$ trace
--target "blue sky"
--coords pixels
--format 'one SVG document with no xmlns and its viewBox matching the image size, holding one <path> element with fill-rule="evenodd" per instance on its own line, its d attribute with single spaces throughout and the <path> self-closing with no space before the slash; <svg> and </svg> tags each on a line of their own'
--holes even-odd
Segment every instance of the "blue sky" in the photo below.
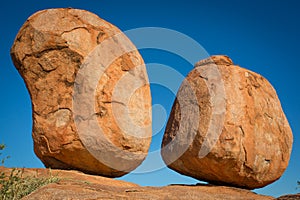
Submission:
<svg viewBox="0 0 300 200">
<path fill-rule="evenodd" d="M 28 17 L 38 10 L 59 7 L 70 7 L 88 10 L 95 13 L 104 19 L 119 27 L 122 31 L 143 27 L 162 27 L 178 31 L 189 36 L 202 45 L 210 55 L 219 54 L 225 54 L 231 57 L 234 63 L 261 74 L 269 80 L 275 88 L 281 101 L 283 109 L 293 130 L 294 142 L 292 154 L 289 166 L 280 180 L 264 188 L 254 191 L 261 194 L 277 196 L 289 193 L 295 193 L 300 192 L 296 183 L 300 178 L 300 164 L 299 160 L 300 154 L 300 139 L 298 135 L 300 128 L 299 62 L 300 30 L 300 3 L 296 0 L 266 0 L 262 1 L 256 0 L 249 1 L 229 0 L 193 1 L 189 0 L 181 1 L 135 1 L 131 0 L 125 1 L 108 0 L 104 1 L 55 0 L 47 1 L 35 1 L 31 0 L 23 1 L 11 0 L 1 2 L 0 15 L 2 21 L 0 43 L 0 89 L 1 93 L 0 104 L 1 109 L 0 116 L 0 142 L 4 142 L 7 146 L 5 153 L 10 156 L 5 165 L 9 167 L 43 167 L 43 165 L 34 154 L 31 133 L 32 122 L 31 117 L 31 104 L 28 92 L 22 79 L 12 64 L 9 53 L 13 41 L 19 29 Z M 140 174 L 131 173 L 119 179 L 135 182 L 142 185 L 160 186 L 174 183 L 194 184 L 199 181 L 183 176 L 166 168 L 157 171 Z M 166 51 L 150 49 L 141 49 L 141 53 L 146 63 L 158 63 L 170 67 L 185 76 L 193 67 L 190 63 L 177 55 Z M 169 89 L 158 84 L 151 84 L 153 103 L 161 105 L 154 112 L 154 127 L 159 127 L 163 125 L 173 103 L 174 95 Z M 159 149 L 163 132 L 163 129 L 153 136 L 150 153 Z M 158 72 L 148 67 L 150 80 L 156 76 Z M 151 165 L 151 162 L 146 162 L 142 165 Z"/>
</svg>

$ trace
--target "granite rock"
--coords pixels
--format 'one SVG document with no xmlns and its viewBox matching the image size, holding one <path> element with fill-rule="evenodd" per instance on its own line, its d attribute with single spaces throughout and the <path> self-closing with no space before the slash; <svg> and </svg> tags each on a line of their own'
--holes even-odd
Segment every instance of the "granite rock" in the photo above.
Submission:
<svg viewBox="0 0 300 200">
<path fill-rule="evenodd" d="M 22 77 L 29 91 L 32 102 L 34 150 L 36 154 L 47 167 L 62 169 L 74 169 L 93 174 L 98 174 L 110 177 L 116 177 L 121 176 L 135 169 L 146 157 L 151 140 L 151 100 L 149 83 L 143 59 L 133 44 L 117 27 L 87 11 L 68 8 L 42 10 L 32 15 L 24 24 L 17 35 L 11 50 L 11 57 L 17 69 Z"/>
<path fill-rule="evenodd" d="M 195 67 L 188 75 L 180 87 L 169 118 L 162 143 L 162 157 L 168 167 L 182 174 L 215 184 L 226 185 L 250 189 L 263 187 L 279 179 L 287 167 L 289 162 L 293 139 L 292 132 L 284 113 L 275 90 L 265 78 L 256 73 L 233 64 L 230 58 L 226 56 L 214 56 L 198 62 Z"/>
</svg>

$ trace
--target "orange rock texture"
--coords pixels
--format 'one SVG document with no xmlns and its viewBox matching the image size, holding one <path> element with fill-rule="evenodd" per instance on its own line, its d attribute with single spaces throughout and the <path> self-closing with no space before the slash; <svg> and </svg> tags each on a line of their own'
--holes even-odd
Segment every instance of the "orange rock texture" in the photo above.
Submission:
<svg viewBox="0 0 300 200">
<path fill-rule="evenodd" d="M 12 60 L 23 79 L 29 91 L 32 102 L 33 129 L 32 134 L 34 142 L 34 150 L 36 154 L 47 167 L 63 169 L 76 169 L 84 172 L 112 177 L 122 176 L 136 168 L 146 157 L 151 140 L 151 102 L 150 89 L 144 61 L 135 47 L 130 41 L 118 28 L 90 12 L 76 9 L 50 9 L 37 12 L 27 20 L 20 30 L 11 49 Z"/>
<path fill-rule="evenodd" d="M 38 189 L 32 193 L 22 198 L 24 200 L 42 200 L 46 199 L 55 200 L 67 199 L 78 200 L 89 200 L 93 199 L 98 200 L 107 199 L 142 200 L 147 200 L 151 199 L 160 200 L 166 199 L 171 200 L 254 200 L 273 200 L 273 197 L 255 194 L 255 193 L 248 190 L 223 186 L 203 185 L 199 184 L 195 185 L 173 185 L 162 187 L 143 187 L 136 184 L 124 181 L 111 179 L 105 177 L 88 175 L 75 171 L 58 170 L 38 169 L 24 169 L 23 177 L 29 176 L 34 177 L 47 177 L 52 176 L 59 178 L 59 182 L 46 185 Z M 9 175 L 11 169 L 0 167 L 0 172 L 5 172 Z"/>
<path fill-rule="evenodd" d="M 213 56 L 197 63 L 194 68 L 188 75 L 179 90 L 169 118 L 162 145 L 162 156 L 167 165 L 172 169 L 182 174 L 215 184 L 227 185 L 250 189 L 263 187 L 279 179 L 287 167 L 289 162 L 293 139 L 292 132 L 274 88 L 264 77 L 256 73 L 233 64 L 230 58 L 226 56 Z"/>
</svg>

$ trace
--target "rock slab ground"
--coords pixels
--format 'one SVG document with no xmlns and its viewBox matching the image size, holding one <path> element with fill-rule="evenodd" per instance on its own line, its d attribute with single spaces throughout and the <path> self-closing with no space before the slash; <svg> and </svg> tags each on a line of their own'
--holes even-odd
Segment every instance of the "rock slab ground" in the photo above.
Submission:
<svg viewBox="0 0 300 200">
<path fill-rule="evenodd" d="M 285 195 L 278 198 L 276 199 L 281 200 L 300 200 L 300 193 L 297 194 Z"/>
<path fill-rule="evenodd" d="M 213 56 L 197 63 L 194 68 L 188 75 L 179 90 L 171 112 L 162 143 L 162 156 L 166 164 L 172 169 L 182 174 L 215 184 L 225 185 L 251 189 L 263 187 L 279 179 L 287 167 L 289 162 L 293 139 L 292 132 L 284 113 L 275 90 L 265 78 L 256 73 L 233 64 L 230 58 L 226 56 Z"/>
<path fill-rule="evenodd" d="M 36 154 L 47 167 L 62 169 L 76 169 L 84 172 L 112 177 L 121 176 L 135 169 L 146 157 L 151 140 L 151 97 L 148 79 L 143 59 L 135 47 L 130 41 L 117 27 L 87 11 L 75 9 L 50 9 L 37 12 L 29 17 L 20 30 L 11 49 L 12 60 L 23 79 L 29 91 L 32 102 L 34 150 Z"/>
<path fill-rule="evenodd" d="M 148 200 L 162 200 L 160 199 L 180 200 L 184 199 L 189 200 L 248 200 L 270 200 L 274 199 L 273 197 L 260 195 L 254 193 L 248 190 L 223 186 L 203 185 L 174 185 L 162 187 L 142 187 L 133 183 L 97 176 L 87 175 L 77 171 L 51 170 L 51 175 L 53 176 L 60 177 L 60 182 L 49 184 L 40 188 L 22 199 L 25 200 L 65 200 L 70 199 L 74 200 L 103 199 L 122 199 L 139 200 L 143 199 Z M 49 176 L 50 171 L 47 169 L 24 169 L 24 176 L 30 176 L 45 177 Z M 4 171 L 8 174 L 11 169 L 0 167 L 0 171 Z"/>
</svg>

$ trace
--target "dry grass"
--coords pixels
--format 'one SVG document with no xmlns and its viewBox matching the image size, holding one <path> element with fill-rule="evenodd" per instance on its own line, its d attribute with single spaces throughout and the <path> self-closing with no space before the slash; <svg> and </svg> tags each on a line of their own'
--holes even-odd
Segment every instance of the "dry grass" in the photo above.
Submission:
<svg viewBox="0 0 300 200">
<path fill-rule="evenodd" d="M 0 172 L 0 200 L 16 200 L 20 199 L 25 196 L 26 196 L 40 187 L 41 187 L 50 183 L 54 183 L 59 181 L 59 177 L 55 177 L 51 174 L 47 177 L 27 176 L 23 176 L 24 169 L 12 169 L 9 175 L 3 172 Z M 0 159 L 0 165 L 3 165 L 5 160 L 9 157 L 5 157 L 5 158 Z M 0 144 L 0 151 L 4 150 L 5 149 L 5 145 L 4 144 Z M 2 155 L 1 151 L 0 153 L 0 157 Z"/>
<path fill-rule="evenodd" d="M 8 177 L 3 171 L 0 175 L 0 200 L 18 200 L 34 191 L 39 188 L 50 183 L 55 183 L 59 181 L 59 178 L 51 175 L 48 177 L 35 177 L 29 176 L 23 177 L 23 168 L 22 170 L 18 169 L 13 169 Z"/>
</svg>

